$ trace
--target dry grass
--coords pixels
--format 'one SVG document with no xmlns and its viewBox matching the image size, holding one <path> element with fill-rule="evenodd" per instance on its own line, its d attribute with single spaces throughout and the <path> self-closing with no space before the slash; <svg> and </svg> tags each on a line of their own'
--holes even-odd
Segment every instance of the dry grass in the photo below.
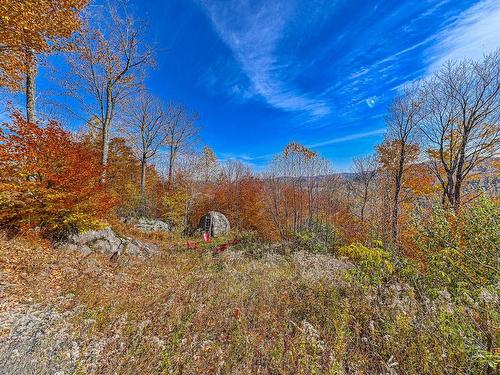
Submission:
<svg viewBox="0 0 500 375">
<path fill-rule="evenodd" d="M 420 328 L 409 324 L 416 309 L 411 295 L 404 290 L 386 294 L 383 304 L 391 305 L 382 312 L 378 294 L 347 282 L 344 276 L 345 267 L 336 268 L 322 259 L 315 261 L 304 255 L 291 258 L 268 256 L 258 260 L 248 258 L 239 253 L 229 252 L 215 256 L 208 252 L 198 253 L 168 245 L 161 256 L 147 260 L 122 257 L 116 263 L 96 253 L 86 257 L 78 253 L 57 251 L 48 245 L 18 240 L 12 241 L 0 240 L 0 270 L 4 285 L 1 308 L 3 313 L 16 304 L 36 302 L 56 306 L 62 311 L 70 311 L 67 318 L 71 323 L 81 352 L 76 373 L 128 374 L 179 373 L 193 374 L 224 373 L 302 374 L 389 373 L 395 368 L 400 373 L 441 373 L 452 370 L 443 359 L 433 357 L 447 352 L 438 339 L 423 333 L 416 337 Z M 424 345 L 423 354 L 415 352 Z M 455 363 L 464 362 L 461 356 Z"/>
</svg>

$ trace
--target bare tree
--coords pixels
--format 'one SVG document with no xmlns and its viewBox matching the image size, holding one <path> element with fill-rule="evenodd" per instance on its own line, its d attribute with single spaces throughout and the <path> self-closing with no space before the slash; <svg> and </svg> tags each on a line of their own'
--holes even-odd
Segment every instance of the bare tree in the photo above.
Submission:
<svg viewBox="0 0 500 375">
<path fill-rule="evenodd" d="M 146 174 L 148 162 L 157 155 L 159 149 L 165 142 L 166 137 L 165 126 L 165 116 L 161 102 L 149 94 L 144 93 L 140 96 L 128 114 L 123 131 L 140 161 L 141 167 L 140 192 L 141 192 L 141 214 L 145 215 L 147 206 L 146 193 Z"/>
<path fill-rule="evenodd" d="M 270 216 L 283 239 L 304 228 L 304 224 L 310 226 L 319 219 L 321 193 L 327 190 L 328 184 L 328 177 L 332 171 L 329 161 L 320 157 L 314 152 L 299 143 L 290 143 L 285 148 L 282 153 L 274 157 L 265 175 L 265 186 L 269 202 Z"/>
<path fill-rule="evenodd" d="M 196 179 L 201 182 L 206 184 L 209 183 L 213 183 L 217 181 L 221 172 L 221 167 L 218 159 L 215 153 L 211 147 L 205 145 L 198 160 L 197 170 L 197 174 Z"/>
<path fill-rule="evenodd" d="M 230 159 L 223 163 L 221 167 L 221 178 L 230 183 L 234 183 L 239 181 L 245 178 L 252 177 L 252 171 L 250 167 L 239 160 Z"/>
<path fill-rule="evenodd" d="M 353 166 L 352 170 L 355 175 L 354 180 L 354 190 L 357 192 L 361 199 L 361 203 L 360 216 L 361 222 L 364 223 L 365 215 L 365 210 L 369 199 L 369 195 L 371 186 L 374 181 L 377 174 L 378 163 L 376 157 L 372 155 L 368 155 L 370 156 L 355 158 L 353 160 Z"/>
<path fill-rule="evenodd" d="M 77 38 L 77 53 L 69 59 L 72 68 L 72 74 L 77 78 L 72 80 L 70 84 L 71 92 L 77 95 L 92 95 L 95 104 L 90 108 L 90 113 L 98 119 L 102 138 L 101 161 L 103 166 L 108 166 L 110 137 L 113 121 L 119 107 L 133 92 L 142 87 L 141 76 L 145 67 L 153 64 L 153 51 L 144 43 L 144 29 L 130 16 L 122 17 L 116 9 L 109 8 L 102 22 L 92 18 L 92 25 L 98 25 L 94 28 L 87 27 Z M 106 179 L 104 174 L 102 180 Z M 87 19 L 87 24 L 91 23 Z"/>
<path fill-rule="evenodd" d="M 386 120 L 388 128 L 386 139 L 384 143 L 379 149 L 386 152 L 385 159 L 385 163 L 392 174 L 393 180 L 393 203 L 391 215 L 391 229 L 393 242 L 397 242 L 400 198 L 404 174 L 409 163 L 417 156 L 418 150 L 415 145 L 417 131 L 423 117 L 423 110 L 422 112 L 423 101 L 420 95 L 420 83 L 416 83 L 405 88 L 404 94 L 396 98 L 393 102 Z"/>
<path fill-rule="evenodd" d="M 182 105 L 174 104 L 170 104 L 167 110 L 165 126 L 166 134 L 165 143 L 168 149 L 168 163 L 167 186 L 169 189 L 172 185 L 176 159 L 179 153 L 186 150 L 190 145 L 196 141 L 199 131 L 197 124 L 198 118 L 198 113 L 189 113 Z"/>
<path fill-rule="evenodd" d="M 425 83 L 426 105 L 426 117 L 422 131 L 427 141 L 428 153 L 434 172 L 442 187 L 443 193 L 442 198 L 443 204 L 448 203 L 456 210 L 460 207 L 462 190 L 464 181 L 473 169 L 489 158 L 499 153 L 500 140 L 500 49 L 486 57 L 481 61 L 464 60 L 459 62 L 448 62 Z"/>
</svg>

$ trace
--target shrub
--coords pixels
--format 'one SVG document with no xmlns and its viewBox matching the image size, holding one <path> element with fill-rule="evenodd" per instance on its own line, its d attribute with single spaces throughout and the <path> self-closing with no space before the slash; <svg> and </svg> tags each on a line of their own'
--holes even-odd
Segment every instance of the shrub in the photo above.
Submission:
<svg viewBox="0 0 500 375">
<path fill-rule="evenodd" d="M 465 292 L 479 293 L 483 288 L 494 286 L 500 282 L 500 258 L 498 252 L 498 245 L 500 241 L 500 205 L 486 198 L 482 198 L 462 212 L 457 213 L 439 208 L 434 209 L 432 215 L 429 220 L 420 224 L 417 239 L 417 244 L 425 255 L 428 265 L 428 271 L 427 275 L 430 283 L 434 288 L 447 288 L 450 293 L 457 296 Z"/>
<path fill-rule="evenodd" d="M 113 203 L 99 179 L 102 171 L 99 162 L 99 155 L 80 142 L 77 141 L 55 121 L 51 121 L 45 126 L 26 121 L 16 112 L 12 117 L 12 122 L 4 124 L 0 132 L 0 226 L 15 229 L 21 229 L 39 227 L 47 234 L 53 236 L 76 230 L 84 230 L 99 227 Z"/>
<path fill-rule="evenodd" d="M 390 259 L 390 253 L 381 248 L 381 243 L 375 242 L 374 247 L 370 248 L 359 243 L 355 243 L 339 248 L 338 255 L 347 257 L 356 264 L 355 274 L 372 283 L 378 283 L 386 276 L 390 274 L 394 271 L 394 266 Z"/>
<path fill-rule="evenodd" d="M 334 254 L 336 250 L 340 245 L 341 241 L 340 236 L 336 229 L 330 223 L 317 220 L 309 220 L 303 227 L 301 230 L 294 234 L 292 241 L 295 250 L 302 250 L 314 253 L 325 253 Z"/>
<path fill-rule="evenodd" d="M 422 290 L 423 288 L 432 299 L 445 292 L 455 304 L 453 311 L 453 319 L 448 318 L 447 332 L 453 330 L 463 337 L 465 347 L 472 359 L 494 370 L 500 361 L 500 356 L 493 350 L 500 345 L 495 330 L 500 324 L 498 287 L 500 283 L 500 259 L 498 251 L 500 240 L 500 212 L 498 203 L 483 197 L 459 213 L 441 208 L 435 208 L 429 220 L 419 223 L 416 242 L 426 257 L 426 269 L 421 278 Z"/>
<path fill-rule="evenodd" d="M 186 215 L 186 207 L 188 203 L 189 199 L 188 194 L 186 190 L 172 190 L 166 192 L 162 199 L 162 207 L 164 212 L 163 219 L 167 221 L 172 224 L 175 229 L 180 233 L 187 230 Z"/>
<path fill-rule="evenodd" d="M 272 247 L 269 242 L 264 239 L 259 232 L 253 231 L 243 231 L 236 234 L 238 241 L 232 248 L 232 250 L 244 253 L 248 257 L 257 259 L 262 258 L 266 254 L 273 252 L 279 252 L 280 248 L 276 246 Z"/>
</svg>

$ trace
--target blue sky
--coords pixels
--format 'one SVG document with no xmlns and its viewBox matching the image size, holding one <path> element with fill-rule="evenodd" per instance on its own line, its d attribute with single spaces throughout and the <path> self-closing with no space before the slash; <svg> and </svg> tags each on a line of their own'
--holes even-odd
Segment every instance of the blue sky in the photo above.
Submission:
<svg viewBox="0 0 500 375">
<path fill-rule="evenodd" d="M 448 58 L 477 57 L 500 46 L 500 0 L 444 0 L 420 1 L 386 0 L 380 1 L 328 0 L 150 0 L 146 1 L 129 1 L 130 11 L 147 20 L 150 29 L 149 38 L 163 50 L 158 56 L 158 67 L 149 74 L 147 84 L 151 91 L 165 100 L 179 101 L 200 114 L 203 142 L 211 146 L 220 159 L 240 159 L 258 170 L 290 141 L 297 141 L 313 148 L 331 160 L 337 170 L 348 170 L 352 157 L 370 153 L 384 135 L 384 115 L 391 100 L 404 83 L 427 75 Z"/>
</svg>

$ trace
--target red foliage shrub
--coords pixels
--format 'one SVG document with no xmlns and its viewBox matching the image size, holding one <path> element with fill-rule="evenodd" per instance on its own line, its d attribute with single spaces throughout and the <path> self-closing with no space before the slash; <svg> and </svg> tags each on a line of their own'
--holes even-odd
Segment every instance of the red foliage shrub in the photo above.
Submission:
<svg viewBox="0 0 500 375">
<path fill-rule="evenodd" d="M 0 226 L 19 229 L 39 227 L 47 234 L 58 234 L 70 230 L 80 230 L 98 227 L 114 204 L 103 185 L 98 182 L 102 171 L 97 151 L 91 149 L 83 143 L 76 140 L 55 121 L 49 121 L 46 126 L 25 121 L 19 113 L 14 113 L 10 123 L 5 123 L 0 130 Z"/>
</svg>

